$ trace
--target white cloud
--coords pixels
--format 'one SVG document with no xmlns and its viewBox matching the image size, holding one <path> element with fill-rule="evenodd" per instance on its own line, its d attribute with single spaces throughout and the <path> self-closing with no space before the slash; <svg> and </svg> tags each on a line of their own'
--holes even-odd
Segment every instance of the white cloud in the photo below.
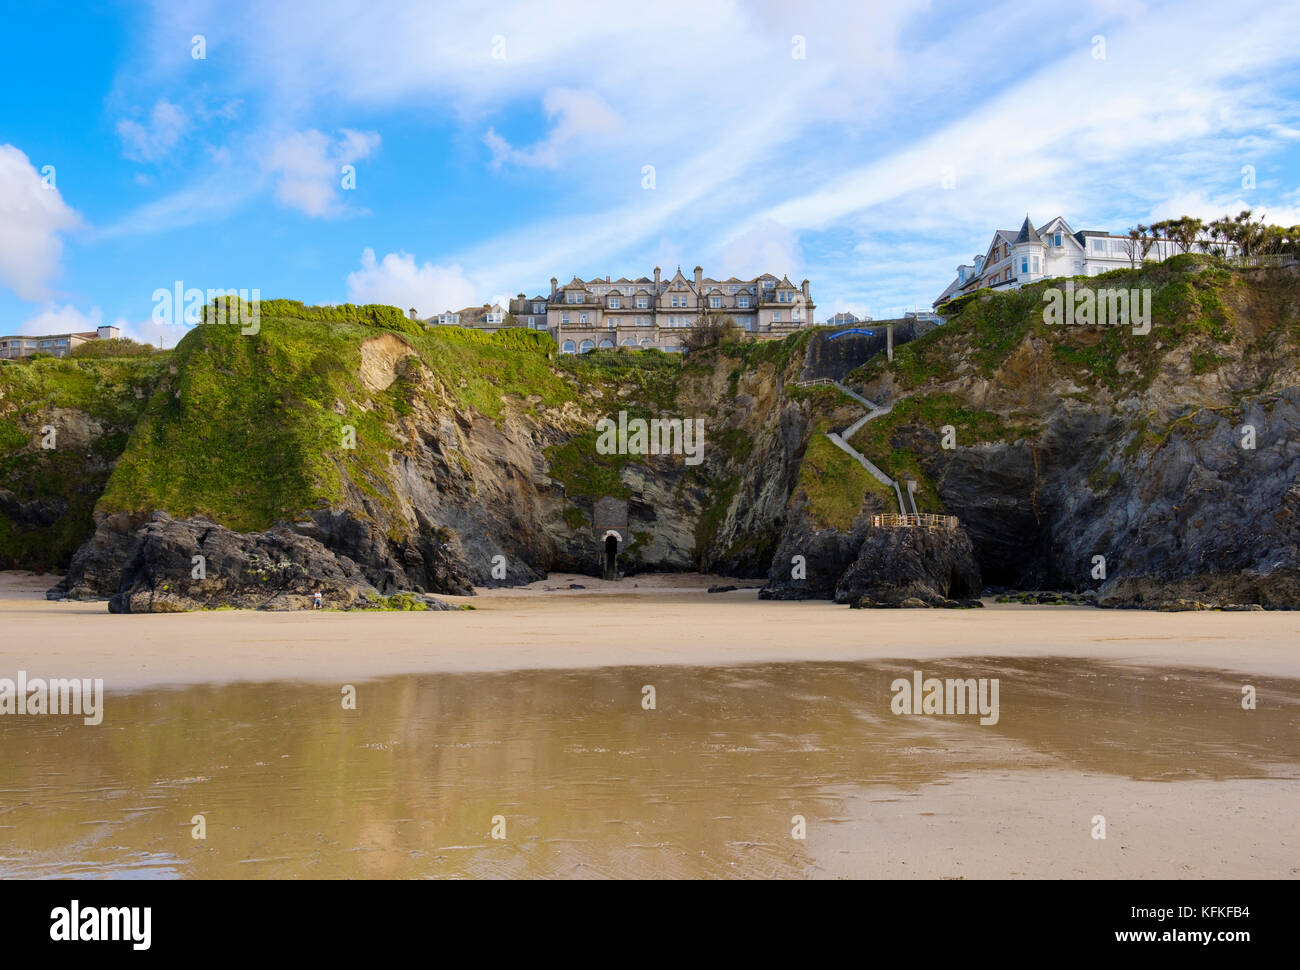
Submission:
<svg viewBox="0 0 1300 970">
<path fill-rule="evenodd" d="M 18 333 L 25 335 L 36 335 L 91 331 L 102 325 L 103 313 L 99 307 L 93 307 L 89 313 L 84 313 L 71 304 L 59 305 L 53 302 L 48 302 L 34 315 L 26 320 L 20 325 Z"/>
<path fill-rule="evenodd" d="M 349 302 L 360 304 L 376 303 L 396 306 L 404 310 L 414 307 L 422 319 L 447 310 L 478 305 L 478 289 L 464 274 L 459 265 L 439 266 L 427 262 L 417 266 L 414 257 L 407 253 L 389 253 L 377 262 L 374 250 L 368 247 L 362 253 L 360 270 L 348 274 L 346 282 Z"/>
<path fill-rule="evenodd" d="M 157 161 L 167 156 L 178 143 L 189 127 L 188 117 L 182 109 L 163 97 L 155 103 L 146 125 L 131 119 L 124 119 L 118 122 L 116 130 L 123 143 L 123 154 L 131 160 L 143 162 Z"/>
<path fill-rule="evenodd" d="M 50 301 L 41 306 L 39 310 L 20 325 L 17 333 L 25 335 L 49 335 L 67 333 L 90 332 L 105 324 L 103 310 L 98 306 L 93 306 L 88 312 L 84 312 L 72 304 L 60 304 Z M 137 323 L 118 316 L 111 324 L 121 331 L 121 336 L 159 347 L 173 347 L 188 331 L 188 327 L 156 323 L 151 318 Z"/>
<path fill-rule="evenodd" d="M 519 224 L 493 231 L 472 226 L 465 250 L 435 258 L 464 267 L 483 292 L 533 290 L 547 278 L 638 271 L 666 238 L 684 264 L 790 258 L 802 253 L 816 293 L 827 303 L 841 295 L 871 303 L 883 317 L 890 308 L 927 302 L 995 228 L 1014 228 L 1027 210 L 1039 221 L 1059 213 L 1084 227 L 1122 229 L 1162 201 L 1201 191 L 1207 200 L 1237 195 L 1242 164 L 1259 164 L 1261 197 L 1275 200 L 1258 157 L 1295 144 L 1300 122 L 1291 92 L 1300 22 L 1271 0 L 1178 5 L 1100 0 L 1065 8 L 997 0 L 961 12 L 927 1 L 790 5 L 771 0 L 710 4 L 689 0 L 661 0 L 649 18 L 642 7 L 578 0 L 509 5 L 466 0 L 431 5 L 378 0 L 321 4 L 305 17 L 300 6 L 242 0 L 177 0 L 181 9 L 156 7 L 138 73 L 171 81 L 194 67 L 177 38 L 182 24 L 210 23 L 209 49 L 219 49 L 224 92 L 275 118 L 312 118 L 312 110 L 392 113 L 459 123 L 447 151 L 480 158 L 486 141 L 496 166 L 539 187 L 538 216 L 519 206 Z M 299 209 L 329 211 L 336 202 L 337 171 L 283 189 Z M 517 113 L 537 104 L 540 92 L 551 123 L 541 135 L 516 135 Z M 849 253 L 860 240 L 887 242 L 874 262 L 822 258 L 821 247 Z M 772 248 L 760 236 L 767 223 L 782 225 L 794 245 Z M 657 190 L 640 189 L 642 165 L 657 165 Z M 942 168 L 951 163 L 958 173 L 955 191 L 939 190 Z M 1107 60 L 1093 60 L 1091 37 L 1107 37 Z M 806 40 L 806 59 L 791 58 L 793 34 Z M 505 39 L 505 58 L 492 57 L 497 35 Z M 1178 51 L 1155 66 L 1152 51 Z"/>
<path fill-rule="evenodd" d="M 23 300 L 40 300 L 48 297 L 47 283 L 61 270 L 62 234 L 81 225 L 80 216 L 63 201 L 55 183 L 47 184 L 25 154 L 13 145 L 0 145 L 0 284 L 13 290 Z"/>
<path fill-rule="evenodd" d="M 764 273 L 772 273 L 778 276 L 788 275 L 797 286 L 800 281 L 798 274 L 802 271 L 802 259 L 797 235 L 786 227 L 774 221 L 768 220 L 757 224 L 726 242 L 720 249 L 717 278 L 735 276 L 741 279 L 752 279 Z"/>
<path fill-rule="evenodd" d="M 162 348 L 172 348 L 187 334 L 192 327 L 170 323 L 162 325 L 150 318 L 135 323 L 121 316 L 113 320 L 113 325 L 119 328 L 123 337 Z"/>
<path fill-rule="evenodd" d="M 1157 221 L 1184 216 L 1191 216 L 1207 222 L 1226 216 L 1235 217 L 1243 211 L 1250 210 L 1254 219 L 1263 218 L 1266 222 L 1287 227 L 1300 224 L 1300 208 L 1286 205 L 1262 205 L 1257 202 L 1250 202 L 1240 197 L 1226 196 L 1211 198 L 1203 191 L 1190 191 L 1163 201 L 1150 209 L 1148 221 Z"/>
<path fill-rule="evenodd" d="M 827 303 L 818 304 L 816 312 L 817 322 L 824 322 L 839 312 L 848 312 L 853 314 L 861 320 L 873 316 L 866 301 L 851 299 L 837 298 Z"/>
<path fill-rule="evenodd" d="M 547 136 L 528 149 L 513 149 L 507 140 L 490 128 L 483 140 L 492 151 L 494 168 L 506 163 L 526 166 L 557 167 L 574 152 L 601 136 L 616 135 L 623 127 L 623 121 L 604 99 L 594 92 L 552 87 L 543 97 L 543 108 L 547 116 L 554 124 Z"/>
<path fill-rule="evenodd" d="M 375 133 L 343 129 L 341 138 L 333 139 L 319 131 L 311 129 L 283 135 L 275 141 L 263 162 L 264 169 L 276 178 L 276 197 L 283 204 L 314 217 L 341 215 L 346 210 L 340 198 L 343 187 L 343 166 L 353 164 L 369 156 L 380 145 L 380 136 Z"/>
</svg>

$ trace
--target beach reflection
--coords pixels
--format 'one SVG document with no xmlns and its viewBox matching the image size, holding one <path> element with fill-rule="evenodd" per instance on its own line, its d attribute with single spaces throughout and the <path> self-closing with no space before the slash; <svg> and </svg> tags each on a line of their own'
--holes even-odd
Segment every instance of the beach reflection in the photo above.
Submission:
<svg viewBox="0 0 1300 970">
<path fill-rule="evenodd" d="M 804 876 L 814 867 L 803 842 L 790 838 L 792 816 L 833 821 L 847 799 L 884 787 L 909 791 L 974 773 L 1051 769 L 1175 783 L 1198 779 L 1295 778 L 1300 760 L 1300 683 L 1257 677 L 1258 710 L 1241 710 L 1241 677 L 1200 670 L 1142 669 L 1073 660 L 980 659 L 949 662 L 809 663 L 720 668 L 639 668 L 405 676 L 357 684 L 357 710 L 343 710 L 338 686 L 253 683 L 107 695 L 103 725 L 87 728 L 74 718 L 0 716 L 0 876 L 229 877 L 643 877 Z M 973 717 L 902 717 L 890 713 L 890 682 L 921 666 L 927 677 L 999 677 L 1001 718 L 991 727 Z M 654 686 L 656 710 L 642 709 L 645 685 Z M 493 817 L 503 817 L 506 839 L 492 839 Z M 201 814 L 207 838 L 191 838 Z"/>
</svg>

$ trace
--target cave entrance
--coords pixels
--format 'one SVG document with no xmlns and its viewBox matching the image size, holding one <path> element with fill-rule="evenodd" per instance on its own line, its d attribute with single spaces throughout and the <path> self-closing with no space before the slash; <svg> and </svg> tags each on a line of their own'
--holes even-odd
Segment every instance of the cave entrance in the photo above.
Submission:
<svg viewBox="0 0 1300 970">
<path fill-rule="evenodd" d="M 607 580 L 618 580 L 617 558 L 619 541 L 617 536 L 609 533 L 604 540 L 604 559 L 603 578 Z"/>
</svg>

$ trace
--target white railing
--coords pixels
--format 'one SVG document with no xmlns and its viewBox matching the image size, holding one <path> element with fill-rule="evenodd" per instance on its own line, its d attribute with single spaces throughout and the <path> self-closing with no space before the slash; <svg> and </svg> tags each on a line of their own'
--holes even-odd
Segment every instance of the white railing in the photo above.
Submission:
<svg viewBox="0 0 1300 970">
<path fill-rule="evenodd" d="M 820 378 L 796 382 L 796 386 L 800 387 L 819 386 L 824 385 L 831 386 L 835 383 L 832 379 L 825 377 Z"/>
<path fill-rule="evenodd" d="M 959 524 L 958 518 L 954 516 L 926 513 L 887 513 L 872 515 L 872 527 L 898 527 L 955 530 Z"/>
<path fill-rule="evenodd" d="M 1300 263 L 1300 258 L 1292 254 L 1259 254 L 1261 255 L 1228 257 L 1227 262 L 1231 265 L 1238 267 L 1284 267 Z"/>
</svg>

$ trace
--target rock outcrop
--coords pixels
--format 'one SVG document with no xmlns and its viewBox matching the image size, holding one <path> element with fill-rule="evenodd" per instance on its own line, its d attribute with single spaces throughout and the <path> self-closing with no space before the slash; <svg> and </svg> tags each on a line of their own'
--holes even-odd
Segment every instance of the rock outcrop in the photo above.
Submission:
<svg viewBox="0 0 1300 970">
<path fill-rule="evenodd" d="M 279 527 L 260 534 L 240 534 L 203 519 L 177 520 L 157 511 L 136 528 L 125 518 L 105 522 L 93 539 L 78 551 L 72 572 L 47 594 L 50 598 L 93 598 L 108 595 L 110 613 L 178 612 L 195 609 L 225 607 L 282 610 L 311 608 L 315 591 L 321 591 L 323 604 L 332 609 L 379 608 L 389 605 L 354 561 L 331 551 L 316 540 Z M 431 597 L 414 593 L 407 596 L 402 608 L 446 610 L 452 607 Z"/>
<path fill-rule="evenodd" d="M 963 529 L 934 529 L 911 527 L 884 527 L 869 529 L 856 559 L 840 578 L 835 587 L 834 600 L 857 608 L 876 607 L 933 607 L 978 606 L 982 582 L 971 542 Z"/>
<path fill-rule="evenodd" d="M 867 531 L 866 521 L 860 517 L 849 531 L 832 528 L 818 528 L 811 523 L 806 508 L 800 507 L 785 532 L 773 560 L 766 584 L 759 594 L 760 599 L 791 600 L 814 599 L 833 599 L 841 578 L 858 557 Z"/>
</svg>

